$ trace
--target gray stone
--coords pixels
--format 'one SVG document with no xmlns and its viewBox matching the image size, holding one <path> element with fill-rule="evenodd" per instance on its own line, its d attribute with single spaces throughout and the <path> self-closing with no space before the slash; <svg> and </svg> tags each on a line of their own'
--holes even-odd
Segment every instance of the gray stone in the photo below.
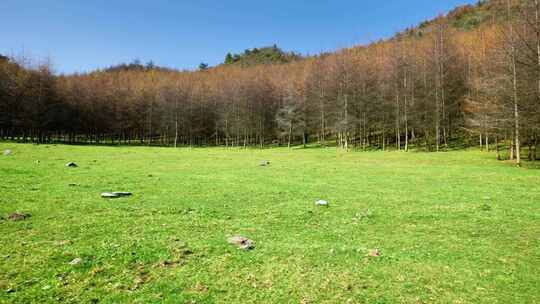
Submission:
<svg viewBox="0 0 540 304">
<path fill-rule="evenodd" d="M 243 250 L 247 250 L 255 248 L 254 247 L 255 242 L 252 240 L 248 238 L 241 236 L 233 236 L 228 238 L 228 243 L 232 245 L 236 245 L 239 249 Z"/>
<path fill-rule="evenodd" d="M 12 153 L 12 151 L 8 149 L 4 151 L 3 154 L 5 156 L 11 155 Z"/>
<path fill-rule="evenodd" d="M 328 207 L 329 205 L 329 203 L 327 201 L 323 200 L 318 200 L 315 204 L 319 206 L 324 206 Z"/>
</svg>

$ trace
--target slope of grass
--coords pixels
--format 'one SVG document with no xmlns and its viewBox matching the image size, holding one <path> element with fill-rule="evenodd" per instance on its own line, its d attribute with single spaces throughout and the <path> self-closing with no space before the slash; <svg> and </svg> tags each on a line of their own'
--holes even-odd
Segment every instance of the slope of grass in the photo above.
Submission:
<svg viewBox="0 0 540 304">
<path fill-rule="evenodd" d="M 493 155 L 475 151 L 438 153 L 360 152 L 344 153 L 331 149 L 288 150 L 284 149 L 257 150 L 187 149 L 125 147 L 32 146 L 3 143 L 0 150 L 13 149 L 13 156 L 0 156 L 0 213 L 5 219 L 0 221 L 0 303 L 55 302 L 82 303 L 540 303 L 540 171 L 533 167 L 518 169 L 508 163 L 495 161 Z M 241 251 L 225 242 L 228 235 L 245 235 L 257 242 L 254 251 Z M 133 191 L 133 197 L 111 200 L 99 198 L 103 191 Z M 25 221 L 9 221 L 6 216 L 17 210 L 33 215 Z M 331 203 L 328 208 L 314 206 L 317 199 L 326 199 Z M 383 254 L 379 257 L 366 256 L 375 247 Z M 271 166 L 259 167 L 259 160 L 271 160 Z M 78 168 L 65 168 L 67 161 L 76 161 Z M 69 265 L 74 258 L 82 258 L 81 264 Z"/>
</svg>

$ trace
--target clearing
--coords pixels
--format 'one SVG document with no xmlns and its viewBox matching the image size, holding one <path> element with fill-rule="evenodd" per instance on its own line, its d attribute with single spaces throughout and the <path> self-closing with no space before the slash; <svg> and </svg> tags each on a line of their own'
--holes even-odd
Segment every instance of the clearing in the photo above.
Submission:
<svg viewBox="0 0 540 304">
<path fill-rule="evenodd" d="M 540 303 L 540 171 L 538 167 L 515 168 L 509 163 L 496 161 L 492 154 L 475 151 L 437 153 L 393 152 L 341 152 L 335 149 L 307 149 L 229 150 L 218 148 L 175 149 L 171 148 L 31 145 L 0 143 L 0 152 L 10 148 L 12 155 L 0 156 L 0 272 L 0 303 L 46 302 L 89 303 L 366 303 Z M 226 241 L 236 234 L 255 240 L 254 250 L 240 250 Z M 133 196 L 110 199 L 101 198 L 100 193 L 129 190 Z M 7 217 L 17 211 L 28 216 L 16 221 Z M 317 200 L 327 200 L 330 206 L 316 206 Z M 64 166 L 72 160 L 79 166 L 71 168 Z M 271 161 L 267 167 L 259 164 L 264 160 Z"/>
</svg>

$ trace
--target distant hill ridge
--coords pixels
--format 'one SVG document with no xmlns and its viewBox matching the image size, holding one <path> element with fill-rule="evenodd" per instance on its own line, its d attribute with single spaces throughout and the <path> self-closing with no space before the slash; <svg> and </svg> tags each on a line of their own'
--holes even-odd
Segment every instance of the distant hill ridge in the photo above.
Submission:
<svg viewBox="0 0 540 304">
<path fill-rule="evenodd" d="M 228 53 L 225 58 L 224 63 L 226 65 L 231 65 L 250 66 L 262 64 L 277 64 L 288 63 L 302 58 L 302 56 L 294 52 L 286 52 L 284 51 L 276 45 L 268 47 L 256 48 L 248 49 L 241 53 L 237 54 Z"/>
</svg>

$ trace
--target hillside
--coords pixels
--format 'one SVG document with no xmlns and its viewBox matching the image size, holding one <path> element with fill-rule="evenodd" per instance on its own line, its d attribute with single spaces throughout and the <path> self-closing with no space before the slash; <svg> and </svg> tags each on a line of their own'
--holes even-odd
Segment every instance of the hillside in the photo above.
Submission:
<svg viewBox="0 0 540 304">
<path fill-rule="evenodd" d="M 502 22 L 506 17 L 504 10 L 504 5 L 494 0 L 482 0 L 474 5 L 465 5 L 457 7 L 446 14 L 423 22 L 416 26 L 398 33 L 389 40 L 405 36 L 421 36 L 429 33 L 436 29 L 437 24 L 442 22 L 459 31 L 468 31 L 477 28 L 483 24 L 490 22 Z M 282 64 L 296 61 L 305 58 L 295 52 L 286 52 L 274 45 L 275 46 L 248 49 L 243 52 L 238 54 L 228 53 L 225 58 L 224 65 L 231 65 L 245 67 L 250 67 L 262 64 Z M 325 53 L 324 55 L 331 55 L 331 53 Z"/>
<path fill-rule="evenodd" d="M 486 23 L 498 23 L 503 22 L 507 17 L 504 10 L 505 4 L 495 0 L 481 0 L 473 5 L 464 5 L 457 7 L 444 15 L 435 17 L 425 21 L 414 27 L 408 28 L 389 39 L 391 40 L 405 36 L 422 36 L 436 30 L 437 25 L 441 23 L 447 24 L 454 29 L 460 31 L 467 31 L 475 29 Z M 243 52 L 238 54 L 228 53 L 225 58 L 224 65 L 231 65 L 245 67 L 250 67 L 262 64 L 281 64 L 293 62 L 305 58 L 293 51 L 287 53 L 275 45 L 270 47 L 248 49 Z M 514 1 L 514 7 L 518 7 L 519 1 Z M 333 53 L 323 53 L 324 57 Z"/>
<path fill-rule="evenodd" d="M 458 31 L 468 31 L 479 28 L 480 26 L 488 24 L 499 24 L 506 21 L 508 17 L 506 10 L 507 3 L 499 0 L 482 0 L 473 5 L 465 5 L 457 7 L 446 14 L 427 20 L 414 27 L 405 30 L 397 34 L 394 38 L 406 36 L 421 36 L 434 31 L 439 24 L 443 23 Z M 512 0 L 513 14 L 513 18 L 522 18 L 519 10 L 526 1 L 520 0 Z"/>
</svg>

